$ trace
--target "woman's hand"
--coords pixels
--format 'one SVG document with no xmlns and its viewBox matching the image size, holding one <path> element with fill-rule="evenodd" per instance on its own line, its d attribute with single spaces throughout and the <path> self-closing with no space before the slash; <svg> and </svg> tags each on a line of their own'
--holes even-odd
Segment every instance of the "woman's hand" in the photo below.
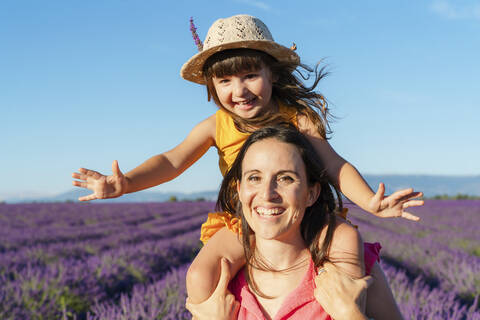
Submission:
<svg viewBox="0 0 480 320">
<path fill-rule="evenodd" d="M 112 169 L 113 175 L 107 176 L 103 175 L 98 172 L 80 167 L 79 172 L 72 173 L 72 177 L 81 181 L 74 180 L 72 185 L 79 187 L 90 189 L 93 193 L 89 195 L 78 198 L 79 201 L 86 201 L 98 199 L 116 198 L 126 193 L 128 181 L 121 171 L 116 160 L 112 162 Z"/>
<path fill-rule="evenodd" d="M 332 264 L 328 262 L 324 264 L 323 268 L 319 269 L 319 273 L 315 279 L 316 288 L 313 293 L 316 299 L 327 313 L 335 320 L 363 320 L 368 319 L 362 311 L 365 305 L 367 288 L 373 281 L 370 276 L 354 280 L 339 270 Z"/>
<path fill-rule="evenodd" d="M 234 296 L 227 289 L 230 278 L 230 268 L 226 259 L 222 257 L 221 262 L 221 272 L 219 282 L 215 290 L 207 300 L 198 304 L 194 304 L 189 301 L 188 297 L 186 301 L 186 307 L 192 314 L 194 320 L 209 320 L 213 319 L 218 320 L 232 320 L 236 319 L 240 306 L 239 302 L 235 300 Z"/>
<path fill-rule="evenodd" d="M 424 200 L 414 200 L 412 199 L 420 197 L 424 194 L 421 192 L 414 192 L 412 188 L 400 190 L 395 192 L 389 196 L 385 197 L 385 185 L 380 182 L 379 188 L 368 204 L 368 208 L 370 212 L 379 217 L 387 218 L 392 217 L 401 217 L 410 220 L 417 221 L 421 218 L 403 210 L 410 207 L 421 206 L 424 204 Z"/>
</svg>

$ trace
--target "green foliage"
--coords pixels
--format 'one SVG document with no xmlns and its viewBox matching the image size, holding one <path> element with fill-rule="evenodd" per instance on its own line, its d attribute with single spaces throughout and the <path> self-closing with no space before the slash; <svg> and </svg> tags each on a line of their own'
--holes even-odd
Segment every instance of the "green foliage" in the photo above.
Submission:
<svg viewBox="0 0 480 320">
<path fill-rule="evenodd" d="M 176 196 L 170 196 L 169 200 L 167 201 L 172 202 L 177 202 L 178 200 Z"/>
<path fill-rule="evenodd" d="M 459 193 L 458 195 L 452 196 L 446 194 L 438 195 L 433 196 L 435 197 L 430 198 L 428 199 L 439 200 L 479 200 L 480 198 L 480 196 L 475 196 L 464 194 Z"/>
</svg>

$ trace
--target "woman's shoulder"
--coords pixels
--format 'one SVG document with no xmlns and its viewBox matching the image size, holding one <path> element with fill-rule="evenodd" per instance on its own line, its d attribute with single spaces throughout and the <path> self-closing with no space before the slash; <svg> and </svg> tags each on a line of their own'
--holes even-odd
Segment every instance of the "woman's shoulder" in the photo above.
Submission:
<svg viewBox="0 0 480 320">
<path fill-rule="evenodd" d="M 330 261 L 342 269 L 352 277 L 357 278 L 364 276 L 364 265 L 363 242 L 360 234 L 356 228 L 346 220 L 339 217 L 337 217 L 330 248 L 328 254 Z M 322 232 L 321 240 L 323 241 L 326 233 L 326 228 Z"/>
</svg>

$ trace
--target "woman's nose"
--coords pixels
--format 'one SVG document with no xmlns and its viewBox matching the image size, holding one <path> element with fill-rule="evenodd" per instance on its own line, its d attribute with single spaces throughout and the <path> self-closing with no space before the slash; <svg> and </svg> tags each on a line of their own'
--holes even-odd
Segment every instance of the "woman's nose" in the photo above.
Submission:
<svg viewBox="0 0 480 320">
<path fill-rule="evenodd" d="M 265 201 L 266 200 L 270 201 L 279 198 L 279 195 L 276 188 L 277 187 L 276 182 L 277 181 L 264 181 L 266 182 L 262 184 L 262 192 L 261 190 L 262 197 Z"/>
</svg>

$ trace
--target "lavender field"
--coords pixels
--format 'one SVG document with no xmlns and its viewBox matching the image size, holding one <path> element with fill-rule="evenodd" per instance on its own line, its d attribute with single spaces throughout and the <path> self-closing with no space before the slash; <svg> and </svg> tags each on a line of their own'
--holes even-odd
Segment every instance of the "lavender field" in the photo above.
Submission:
<svg viewBox="0 0 480 320">
<path fill-rule="evenodd" d="M 175 203 L 112 204 L 98 203 L 91 204 L 65 203 L 39 204 L 0 204 L 0 319 L 80 319 L 103 320 L 189 319 L 189 314 L 184 308 L 185 294 L 185 274 L 189 264 L 199 249 L 199 227 L 214 204 L 209 202 L 181 202 Z M 424 207 L 415 210 L 423 219 L 417 223 L 396 219 L 378 219 L 362 212 L 356 207 L 350 206 L 351 221 L 357 225 L 365 241 L 379 241 L 382 245 L 382 266 L 389 279 L 396 298 L 406 319 L 480 319 L 479 295 L 480 289 L 480 201 L 468 200 L 461 201 L 431 200 Z"/>
</svg>

